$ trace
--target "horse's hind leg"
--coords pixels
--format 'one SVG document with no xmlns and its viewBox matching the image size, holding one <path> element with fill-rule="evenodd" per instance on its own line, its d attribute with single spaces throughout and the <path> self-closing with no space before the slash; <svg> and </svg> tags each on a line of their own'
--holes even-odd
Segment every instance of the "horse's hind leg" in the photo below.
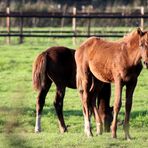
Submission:
<svg viewBox="0 0 148 148">
<path fill-rule="evenodd" d="M 42 88 L 39 92 L 36 102 L 36 119 L 35 128 L 35 132 L 40 132 L 41 130 L 41 115 L 43 108 L 43 107 L 45 103 L 45 99 L 50 87 L 52 83 L 51 81 L 49 82 L 48 83 L 45 88 Z"/>
<path fill-rule="evenodd" d="M 61 133 L 63 133 L 67 131 L 67 127 L 66 127 L 63 115 L 63 101 L 65 93 L 65 86 L 57 86 L 56 94 L 55 98 L 54 105 L 56 112 L 56 113 L 58 117 L 59 128 Z"/>
<path fill-rule="evenodd" d="M 94 116 L 96 123 L 96 131 L 97 129 L 96 133 L 97 135 L 101 135 L 103 132 L 103 126 L 101 118 L 99 114 L 99 111 L 96 105 L 96 96 L 92 96 L 91 99 L 91 103 L 94 115 Z"/>
<path fill-rule="evenodd" d="M 94 116 L 96 123 L 96 128 L 97 132 L 96 133 L 97 135 L 101 135 L 103 131 L 103 126 L 102 121 L 100 116 L 98 107 L 96 105 L 96 101 L 98 94 L 99 93 L 100 93 L 102 85 L 101 86 L 98 82 L 99 87 L 96 87 L 96 86 L 90 91 L 91 105 L 93 110 Z M 93 81 L 95 81 L 94 78 Z"/>
<path fill-rule="evenodd" d="M 86 73 L 86 76 L 85 74 L 82 80 L 82 77 L 78 77 L 78 73 L 77 76 L 77 81 L 79 81 L 82 83 L 79 83 L 78 88 L 80 93 L 82 104 L 83 113 L 84 117 L 84 131 L 85 133 L 88 137 L 93 136 L 91 129 L 91 114 L 92 110 L 94 113 L 94 109 L 90 101 L 91 101 L 91 97 L 90 99 L 91 96 L 89 91 L 91 86 L 91 77 L 88 76 L 90 75 Z"/>
<path fill-rule="evenodd" d="M 113 107 L 110 107 L 110 103 L 111 91 L 111 85 L 107 83 L 105 83 L 104 82 L 103 87 L 99 93 L 98 94 L 98 103 L 99 113 L 101 117 L 102 123 L 103 121 L 104 132 L 110 132 L 110 128 L 112 121 L 113 117 L 112 113 L 113 109 Z"/>
</svg>

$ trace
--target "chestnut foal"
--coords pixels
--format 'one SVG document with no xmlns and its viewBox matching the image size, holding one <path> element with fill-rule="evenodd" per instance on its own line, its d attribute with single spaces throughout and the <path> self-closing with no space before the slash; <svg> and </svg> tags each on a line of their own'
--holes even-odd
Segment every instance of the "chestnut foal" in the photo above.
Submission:
<svg viewBox="0 0 148 148">
<path fill-rule="evenodd" d="M 96 102 L 95 98 L 92 96 L 90 90 L 94 75 L 96 79 L 100 80 L 99 84 L 101 89 L 103 82 L 110 83 L 114 83 L 115 85 L 114 113 L 113 120 L 111 129 L 112 131 L 112 137 L 115 138 L 117 137 L 116 130 L 117 132 L 117 119 L 120 109 L 122 101 L 122 89 L 125 84 L 126 88 L 126 94 L 125 115 L 124 126 L 125 138 L 129 140 L 130 139 L 129 128 L 129 123 L 130 115 L 132 104 L 133 95 L 137 82 L 138 77 L 142 69 L 141 58 L 144 62 L 144 64 L 148 69 L 148 32 L 146 31 L 143 32 L 139 27 L 138 29 L 132 32 L 121 39 L 113 42 L 104 40 L 100 38 L 94 37 L 89 38 L 76 50 L 75 57 L 77 68 L 77 73 L 76 77 L 77 81 L 77 86 L 79 90 L 81 97 L 82 101 L 84 118 L 85 124 L 85 132 L 88 136 L 92 136 L 91 131 L 90 116 L 89 114 L 92 104 L 95 115 L 97 130 L 98 132 L 101 126 L 99 122 L 100 118 L 97 107 L 94 102 Z"/>
</svg>

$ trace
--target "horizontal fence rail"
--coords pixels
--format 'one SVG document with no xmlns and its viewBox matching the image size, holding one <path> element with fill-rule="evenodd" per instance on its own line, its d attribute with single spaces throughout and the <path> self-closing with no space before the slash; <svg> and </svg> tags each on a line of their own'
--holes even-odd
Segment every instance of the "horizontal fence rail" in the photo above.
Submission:
<svg viewBox="0 0 148 148">
<path fill-rule="evenodd" d="M 0 36 L 7 37 L 46 37 L 44 38 L 48 37 L 59 38 L 64 38 L 62 37 L 66 38 L 79 37 L 90 37 L 90 35 L 45 35 L 31 34 L 0 34 Z M 102 37 L 123 37 L 123 35 L 119 35 L 115 34 L 105 35 L 106 34 L 100 35 L 102 34 L 98 35 L 94 34 L 95 35 L 91 34 L 91 36 Z"/>
<path fill-rule="evenodd" d="M 79 38 L 84 37 L 96 36 L 101 37 L 121 37 L 128 32 L 122 31 L 92 31 L 91 28 L 91 20 L 94 19 L 139 19 L 141 23 L 140 23 L 143 29 L 144 19 L 148 19 L 148 13 L 146 12 L 144 13 L 143 11 L 134 13 L 120 13 L 122 12 L 114 13 L 95 13 L 90 12 L 86 13 L 82 12 L 78 12 L 77 13 L 76 8 L 72 10 L 74 11 L 70 13 L 56 12 L 11 12 L 9 8 L 8 7 L 6 12 L 0 12 L 0 18 L 5 18 L 6 20 L 6 31 L 2 30 L 0 30 L 0 37 L 7 37 L 8 39 L 8 44 L 10 41 L 10 37 L 19 37 L 20 39 L 20 43 L 22 43 L 25 36 L 26 37 L 51 37 L 56 38 L 54 37 L 63 38 L 74 38 L 72 39 L 79 37 Z M 71 19 L 72 21 L 72 28 L 70 31 L 64 30 L 35 30 L 31 31 L 27 30 L 24 30 L 24 22 L 26 19 L 35 18 L 48 18 L 57 19 L 55 18 L 61 19 L 61 23 L 63 18 L 64 19 Z M 78 19 L 86 19 L 87 21 L 87 30 L 85 31 L 81 31 L 76 28 L 76 20 Z M 19 18 L 20 23 L 19 27 L 19 31 L 12 30 L 11 27 L 11 19 L 9 18 Z"/>
<path fill-rule="evenodd" d="M 72 33 L 70 34 L 76 33 L 73 31 L 68 31 L 62 30 L 64 31 L 54 30 L 34 30 L 30 31 L 28 30 L 24 30 L 23 33 L 29 33 L 27 34 L 36 33 Z M 110 33 L 111 34 L 115 33 L 116 34 L 120 34 L 118 33 L 123 34 L 128 32 L 124 31 L 108 31 L 110 30 L 106 31 L 105 32 L 105 33 L 109 34 Z M 95 31 L 91 31 L 91 33 L 104 33 L 104 32 L 105 31 L 101 31 L 97 30 Z M 11 33 L 20 33 L 20 31 L 11 30 Z M 6 35 L 7 31 L 0 30 L 0 33 L 5 33 Z M 76 32 L 79 33 L 85 33 L 85 31 L 81 31 L 77 30 Z"/>
<path fill-rule="evenodd" d="M 65 15 L 61 13 L 43 13 L 35 12 L 37 13 L 27 12 L 12 12 L 9 14 L 8 14 L 5 12 L 0 12 L 0 17 L 19 17 L 23 18 L 27 17 L 31 18 L 29 17 L 47 18 L 71 18 L 69 19 L 76 18 L 83 18 L 87 19 L 87 18 L 91 19 L 100 18 L 111 18 L 109 19 L 114 18 L 112 19 L 117 18 L 125 19 L 136 18 L 148 18 L 148 13 L 146 13 L 143 15 L 139 13 L 133 13 L 129 14 L 121 13 L 78 13 L 75 15 L 74 15 L 71 13 L 69 13 Z"/>
</svg>

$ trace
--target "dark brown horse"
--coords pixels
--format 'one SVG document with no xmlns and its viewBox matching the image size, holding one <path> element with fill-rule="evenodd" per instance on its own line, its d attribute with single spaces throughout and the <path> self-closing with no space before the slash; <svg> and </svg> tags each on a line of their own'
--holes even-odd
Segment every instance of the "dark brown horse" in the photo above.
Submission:
<svg viewBox="0 0 148 148">
<path fill-rule="evenodd" d="M 75 52 L 76 51 L 65 47 L 54 47 L 50 48 L 38 55 L 34 63 L 33 68 L 33 85 L 35 89 L 39 92 L 37 97 L 36 104 L 36 119 L 35 132 L 40 132 L 41 130 L 41 115 L 45 101 L 45 98 L 49 90 L 52 83 L 53 82 L 55 83 L 56 87 L 56 94 L 54 102 L 54 106 L 58 117 L 59 126 L 61 134 L 62 133 L 68 130 L 67 129 L 67 128 L 64 121 L 63 112 L 63 101 L 66 87 L 76 89 L 76 65 L 74 57 Z M 100 107 L 101 118 L 100 122 L 104 122 L 105 130 L 108 131 L 110 130 L 110 126 L 112 121 L 112 111 L 109 105 L 110 101 L 110 95 L 111 91 L 110 88 L 110 84 L 104 84 L 104 86 L 101 92 L 98 96 L 99 100 L 101 105 L 102 103 L 102 107 Z M 94 92 L 95 88 L 93 84 L 92 87 L 92 92 Z"/>
<path fill-rule="evenodd" d="M 83 111 L 85 123 L 85 131 L 87 136 L 91 136 L 91 130 L 89 110 L 91 105 L 93 105 L 93 109 L 95 113 L 96 119 L 96 123 L 97 121 L 99 125 L 99 116 L 94 102 L 96 98 L 91 96 L 90 90 L 94 75 L 100 81 L 98 85 L 102 86 L 102 82 L 111 83 L 113 82 L 115 85 L 115 90 L 114 111 L 114 115 L 111 130 L 112 128 L 112 137 L 116 139 L 117 121 L 118 113 L 119 113 L 122 101 L 121 99 L 122 95 L 122 89 L 125 84 L 126 88 L 126 98 L 125 111 L 124 130 L 126 139 L 130 139 L 129 130 L 129 124 L 130 114 L 132 103 L 133 93 L 137 83 L 137 79 L 142 69 L 141 59 L 143 59 L 145 65 L 148 67 L 148 31 L 142 32 L 140 28 L 136 29 L 138 30 L 132 32 L 123 38 L 117 41 L 111 42 L 96 37 L 92 37 L 86 40 L 76 51 L 75 56 L 77 68 L 77 86 L 80 92 L 82 100 L 83 107 Z"/>
</svg>

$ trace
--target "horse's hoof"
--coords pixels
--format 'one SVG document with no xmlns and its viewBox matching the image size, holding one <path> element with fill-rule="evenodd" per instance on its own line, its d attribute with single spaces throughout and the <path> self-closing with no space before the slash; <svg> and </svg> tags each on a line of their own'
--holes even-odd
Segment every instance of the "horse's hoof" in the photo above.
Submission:
<svg viewBox="0 0 148 148">
<path fill-rule="evenodd" d="M 131 138 L 127 138 L 125 139 L 129 142 L 133 140 Z"/>
<path fill-rule="evenodd" d="M 60 133 L 62 133 L 62 134 L 66 132 L 68 132 L 67 127 L 65 128 L 60 128 Z"/>
<path fill-rule="evenodd" d="M 42 131 L 40 130 L 35 130 L 35 133 L 40 133 Z"/>
<path fill-rule="evenodd" d="M 101 135 L 103 134 L 103 128 L 99 128 L 101 129 L 97 130 L 96 134 L 98 135 L 96 136 Z"/>
<path fill-rule="evenodd" d="M 87 136 L 89 138 L 93 137 L 93 134 L 92 133 L 88 133 Z"/>
<path fill-rule="evenodd" d="M 126 140 L 130 142 L 132 139 L 130 136 L 125 137 Z"/>
<path fill-rule="evenodd" d="M 96 136 L 102 135 L 104 133 L 102 132 L 98 132 L 97 131 Z"/>
<path fill-rule="evenodd" d="M 35 133 L 40 133 L 41 131 L 41 129 L 39 128 L 35 128 Z"/>
<path fill-rule="evenodd" d="M 92 132 L 84 131 L 88 138 L 90 137 L 94 137 L 93 136 Z"/>
<path fill-rule="evenodd" d="M 102 135 L 103 133 L 103 128 L 102 128 L 98 130 L 97 129 L 96 135 L 99 136 L 97 135 Z"/>
<path fill-rule="evenodd" d="M 117 138 L 116 134 L 112 134 L 112 138 L 115 139 Z"/>
</svg>

